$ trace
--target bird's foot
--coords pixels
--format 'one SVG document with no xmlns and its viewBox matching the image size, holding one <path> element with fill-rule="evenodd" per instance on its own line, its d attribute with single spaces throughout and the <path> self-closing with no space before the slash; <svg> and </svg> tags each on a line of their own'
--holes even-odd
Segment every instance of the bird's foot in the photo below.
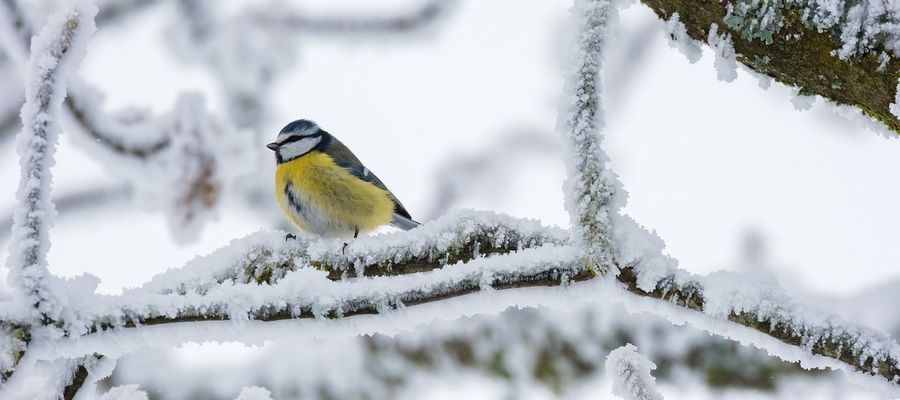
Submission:
<svg viewBox="0 0 900 400">
<path fill-rule="evenodd" d="M 295 240 L 296 238 L 296 236 L 290 233 L 287 233 L 285 236 L 285 241 L 290 240 Z"/>
</svg>

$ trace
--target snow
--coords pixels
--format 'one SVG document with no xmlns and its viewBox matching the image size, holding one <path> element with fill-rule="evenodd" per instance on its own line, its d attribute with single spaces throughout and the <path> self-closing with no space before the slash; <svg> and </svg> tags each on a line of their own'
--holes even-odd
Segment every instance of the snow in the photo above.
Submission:
<svg viewBox="0 0 900 400">
<path fill-rule="evenodd" d="M 718 25 L 714 23 L 710 26 L 708 37 L 708 42 L 714 53 L 715 59 L 714 63 L 717 74 L 719 80 L 727 82 L 733 82 L 737 77 L 737 66 L 736 57 L 730 34 L 726 33 L 722 35 L 718 35 Z"/>
<path fill-rule="evenodd" d="M 747 1 L 741 0 L 727 3 L 727 13 L 725 20 L 731 28 L 740 32 L 742 37 L 761 40 L 771 44 L 774 36 L 785 24 L 784 18 L 788 10 L 792 8 L 797 9 L 803 22 L 813 27 L 820 32 L 835 30 L 840 39 L 840 48 L 837 52 L 841 59 L 847 59 L 860 57 L 870 52 L 884 49 L 893 52 L 894 56 L 900 56 L 900 3 L 889 1 L 808 0 L 798 1 L 770 0 Z"/>
<path fill-rule="evenodd" d="M 577 27 L 575 48 L 568 64 L 569 68 L 563 100 L 564 108 L 560 113 L 558 128 L 566 144 L 566 156 L 567 177 L 564 187 L 566 208 L 570 216 L 570 223 L 573 237 L 580 242 L 586 251 L 585 262 L 598 272 L 610 271 L 615 274 L 614 246 L 611 236 L 612 225 L 611 218 L 624 204 L 625 195 L 615 174 L 607 168 L 608 158 L 601 149 L 602 138 L 601 133 L 604 124 L 600 93 L 601 89 L 600 72 L 603 59 L 603 47 L 617 19 L 617 10 L 606 0 L 578 1 L 573 9 Z"/>
<path fill-rule="evenodd" d="M 859 108 L 844 104 L 839 104 L 829 101 L 833 111 L 837 114 L 846 119 L 855 122 L 867 130 L 877 134 L 887 139 L 896 139 L 900 136 L 895 132 L 879 121 L 874 120 L 870 117 L 862 112 Z"/>
<path fill-rule="evenodd" d="M 49 17 L 39 35 L 33 38 L 26 82 L 26 101 L 21 112 L 23 128 L 17 139 L 21 178 L 19 184 L 10 251 L 10 256 L 7 260 L 11 283 L 37 307 L 34 311 L 52 319 L 57 318 L 63 306 L 48 288 L 49 273 L 46 258 L 49 247 L 49 230 L 56 216 L 56 211 L 50 198 L 52 182 L 50 170 L 54 163 L 54 155 L 60 130 L 58 119 L 61 105 L 66 93 L 66 77 L 78 66 L 86 51 L 86 42 L 95 30 L 93 18 L 98 9 L 89 3 L 73 2 Z"/>
<path fill-rule="evenodd" d="M 667 35 L 670 47 L 677 48 L 688 60 L 692 64 L 700 60 L 702 56 L 702 49 L 699 43 L 688 35 L 685 25 L 681 22 L 679 13 L 675 12 L 664 24 L 664 30 Z"/>
<path fill-rule="evenodd" d="M 664 398 L 655 387 L 655 378 L 651 375 L 651 371 L 656 369 L 656 365 L 639 353 L 634 345 L 628 344 L 612 351 L 608 356 L 605 364 L 607 373 L 612 376 L 613 384 L 612 392 L 624 400 L 661 400 Z"/>
<path fill-rule="evenodd" d="M 410 260 L 430 260 L 446 265 L 446 260 L 434 259 L 439 255 L 454 251 L 476 238 L 490 241 L 484 244 L 499 248 L 519 249 L 547 244 L 568 244 L 568 233 L 560 229 L 545 227 L 535 220 L 519 219 L 491 212 L 462 210 L 450 214 L 410 231 L 399 231 L 371 236 L 362 236 L 354 240 L 344 249 L 344 240 L 316 240 L 313 236 L 301 233 L 295 240 L 285 240 L 285 233 L 278 231 L 260 231 L 232 242 L 207 256 L 195 258 L 183 267 L 170 270 L 155 277 L 136 292 L 166 294 L 195 292 L 203 295 L 220 283 L 227 281 L 243 283 L 262 274 L 267 268 L 273 272 L 272 281 L 278 281 L 288 272 L 298 267 L 307 266 L 312 261 L 322 263 L 337 271 L 346 270 L 354 264 L 357 268 L 369 265 L 400 264 Z M 479 256 L 473 252 L 472 257 Z"/>
<path fill-rule="evenodd" d="M 815 103 L 817 98 L 815 95 L 803 95 L 799 94 L 799 89 L 794 90 L 794 95 L 791 100 L 791 102 L 795 109 L 799 111 L 806 111 L 810 110 Z"/>
</svg>

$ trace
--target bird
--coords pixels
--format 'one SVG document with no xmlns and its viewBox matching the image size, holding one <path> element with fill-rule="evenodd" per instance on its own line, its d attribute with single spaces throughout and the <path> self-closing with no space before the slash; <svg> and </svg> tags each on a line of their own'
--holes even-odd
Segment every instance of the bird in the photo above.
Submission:
<svg viewBox="0 0 900 400">
<path fill-rule="evenodd" d="M 275 141 L 265 146 L 275 152 L 276 165 L 275 174 L 275 196 L 283 214 L 299 229 L 325 238 L 350 237 L 357 238 L 360 232 L 368 232 L 387 224 L 405 230 L 409 230 L 421 225 L 414 221 L 405 207 L 377 176 L 364 166 L 360 161 L 342 142 L 310 120 L 300 119 L 288 124 L 279 132 Z M 296 238 L 291 233 L 285 239 Z"/>
</svg>

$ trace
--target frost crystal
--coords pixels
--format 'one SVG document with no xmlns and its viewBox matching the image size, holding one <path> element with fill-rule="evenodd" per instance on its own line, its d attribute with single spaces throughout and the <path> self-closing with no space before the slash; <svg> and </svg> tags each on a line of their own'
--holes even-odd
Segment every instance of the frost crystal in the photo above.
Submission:
<svg viewBox="0 0 900 400">
<path fill-rule="evenodd" d="M 736 57 L 730 34 L 718 35 L 718 25 L 714 23 L 710 27 L 708 38 L 708 42 L 712 49 L 715 55 L 715 60 L 714 64 L 718 75 L 718 79 L 727 82 L 732 82 L 737 76 L 737 66 Z"/>
<path fill-rule="evenodd" d="M 23 127 L 18 137 L 18 150 L 21 176 L 17 196 L 17 204 L 14 215 L 10 253 L 7 263 L 10 274 L 10 282 L 14 283 L 37 309 L 41 316 L 52 320 L 56 318 L 62 306 L 48 287 L 50 278 L 47 268 L 47 254 L 50 245 L 48 232 L 57 213 L 51 199 L 52 178 L 50 169 L 54 162 L 54 154 L 60 130 L 58 122 L 62 103 L 66 93 L 66 77 L 80 62 L 84 55 L 87 40 L 95 30 L 93 18 L 97 11 L 96 7 L 75 2 L 50 16 L 38 36 L 33 39 L 31 45 L 31 54 L 26 75 L 26 102 L 21 111 Z"/>
<path fill-rule="evenodd" d="M 681 22 L 679 13 L 675 12 L 665 23 L 664 28 L 669 40 L 669 46 L 678 49 L 691 63 L 695 63 L 701 59 L 702 55 L 702 47 L 688 35 L 685 25 Z"/>
<path fill-rule="evenodd" d="M 795 109 L 799 111 L 806 111 L 812 108 L 816 100 L 816 96 L 803 95 L 799 93 L 799 89 L 794 91 L 795 92 L 791 99 L 791 101 Z"/>
<path fill-rule="evenodd" d="M 634 345 L 628 344 L 610 352 L 605 365 L 607 373 L 613 380 L 613 393 L 625 400 L 662 400 L 663 396 L 658 391 L 655 386 L 655 378 L 651 375 L 651 371 L 656 369 L 656 365 L 639 353 Z"/>
<path fill-rule="evenodd" d="M 606 0 L 578 0 L 573 13 L 577 16 L 577 44 L 566 86 L 566 109 L 561 114 L 559 128 L 566 143 L 568 177 L 565 184 L 566 206 L 570 214 L 573 237 L 585 246 L 587 252 L 586 263 L 598 272 L 614 268 L 611 234 L 612 224 L 611 220 L 621 206 L 622 196 L 617 197 L 616 192 L 621 193 L 617 176 L 605 166 L 608 160 L 601 148 L 603 121 L 600 93 L 601 86 L 599 73 L 603 57 L 602 50 L 610 29 L 610 22 L 617 17 L 615 8 Z"/>
<path fill-rule="evenodd" d="M 775 36 L 785 24 L 785 19 L 789 8 L 797 9 L 804 24 L 819 31 L 835 30 L 841 42 L 836 55 L 843 59 L 860 56 L 868 52 L 882 48 L 893 52 L 895 56 L 900 55 L 900 2 L 879 0 L 735 0 L 726 4 L 725 23 L 748 40 L 759 39 L 768 44 L 772 43 Z"/>
</svg>

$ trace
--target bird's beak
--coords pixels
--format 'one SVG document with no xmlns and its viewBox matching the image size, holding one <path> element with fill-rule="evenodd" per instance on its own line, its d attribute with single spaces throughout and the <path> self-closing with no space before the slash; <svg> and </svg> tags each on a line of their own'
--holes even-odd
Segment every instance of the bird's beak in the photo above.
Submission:
<svg viewBox="0 0 900 400">
<path fill-rule="evenodd" d="M 279 146 L 278 143 L 274 142 L 266 145 L 266 147 L 273 151 L 277 150 Z"/>
</svg>

